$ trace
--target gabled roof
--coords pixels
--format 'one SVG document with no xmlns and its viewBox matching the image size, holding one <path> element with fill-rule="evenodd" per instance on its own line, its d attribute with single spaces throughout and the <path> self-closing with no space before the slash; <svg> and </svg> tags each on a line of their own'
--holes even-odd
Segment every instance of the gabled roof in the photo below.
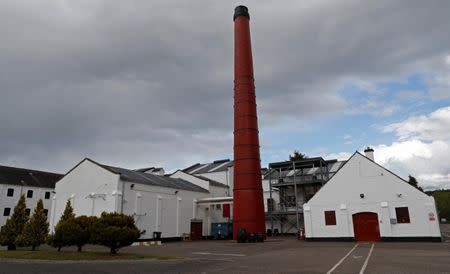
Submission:
<svg viewBox="0 0 450 274">
<path fill-rule="evenodd" d="M 56 182 L 64 176 L 60 174 L 48 172 L 35 170 L 21 168 L 4 166 L 0 166 L 0 184 L 7 184 L 14 185 L 27 186 L 47 188 L 55 188 Z"/>
<path fill-rule="evenodd" d="M 404 183 L 408 186 L 424 195 L 429 196 L 421 191 L 410 185 L 406 180 L 402 178 L 398 175 L 369 158 L 357 151 L 354 151 L 356 152 L 352 154 L 347 161 L 342 161 L 343 163 L 339 168 L 334 176 L 314 195 L 308 203 L 314 201 L 317 196 L 323 191 L 331 185 L 329 184 L 333 182 L 336 180 L 336 176 L 351 160 L 353 158 L 357 155 L 364 157 L 366 159 L 397 178 L 403 183 Z"/>
<path fill-rule="evenodd" d="M 172 188 L 175 189 L 191 191 L 198 192 L 209 193 L 209 191 L 196 185 L 184 180 L 180 179 L 171 178 L 166 176 L 161 176 L 137 171 L 123 168 L 111 166 L 101 164 L 92 160 L 88 158 L 85 158 L 73 168 L 63 176 L 65 176 L 68 174 L 83 162 L 85 161 L 89 161 L 108 171 L 119 175 L 122 180 L 135 183 L 149 185 Z"/>
</svg>

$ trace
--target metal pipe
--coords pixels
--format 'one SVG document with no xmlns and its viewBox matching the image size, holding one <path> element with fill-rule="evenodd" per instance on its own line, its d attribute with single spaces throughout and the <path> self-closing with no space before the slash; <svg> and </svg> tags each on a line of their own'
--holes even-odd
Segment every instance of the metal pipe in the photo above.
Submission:
<svg viewBox="0 0 450 274">
<path fill-rule="evenodd" d="M 295 162 L 293 162 L 293 176 L 294 184 L 295 200 L 295 204 L 296 220 L 296 224 L 297 232 L 299 229 L 299 220 L 298 203 L 297 187 L 296 176 L 296 171 Z"/>
<path fill-rule="evenodd" d="M 234 52 L 235 56 L 234 79 L 234 183 L 233 232 L 233 237 L 236 241 L 239 229 L 244 229 L 249 233 L 262 233 L 265 237 L 265 223 L 263 193 L 262 187 L 258 130 L 255 92 L 249 21 L 250 17 L 246 6 L 239 6 L 235 8 L 234 18 Z"/>
<path fill-rule="evenodd" d="M 271 170 L 269 167 L 269 189 L 270 201 L 272 205 L 273 207 L 274 205 L 272 197 L 272 189 L 271 174 Z M 272 208 L 270 208 L 270 210 L 268 206 L 268 211 L 270 212 L 271 226 L 271 230 L 273 234 L 273 229 L 274 225 L 273 220 L 273 215 Z M 268 204 L 269 206 L 269 203 Z"/>
</svg>

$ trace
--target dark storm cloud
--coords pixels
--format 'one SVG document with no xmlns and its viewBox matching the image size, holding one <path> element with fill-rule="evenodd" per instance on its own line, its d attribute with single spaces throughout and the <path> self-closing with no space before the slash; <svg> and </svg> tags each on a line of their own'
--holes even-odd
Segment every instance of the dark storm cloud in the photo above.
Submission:
<svg viewBox="0 0 450 274">
<path fill-rule="evenodd" d="M 63 1 L 1 1 L 0 6 L 0 96 L 0 163 L 47 169 L 63 172 L 86 155 L 98 160 L 132 167 L 144 165 L 166 165 L 172 168 L 231 154 L 232 148 L 233 9 L 236 4 L 204 1 Z M 387 79 L 423 69 L 419 65 L 441 56 L 450 48 L 448 32 L 450 3 L 443 1 L 378 1 L 366 2 L 340 1 L 292 1 L 278 4 L 254 2 L 244 2 L 250 8 L 256 83 L 259 106 L 261 131 L 269 130 L 275 121 L 307 119 L 313 116 L 339 112 L 348 106 L 338 92 L 345 79 Z"/>
</svg>

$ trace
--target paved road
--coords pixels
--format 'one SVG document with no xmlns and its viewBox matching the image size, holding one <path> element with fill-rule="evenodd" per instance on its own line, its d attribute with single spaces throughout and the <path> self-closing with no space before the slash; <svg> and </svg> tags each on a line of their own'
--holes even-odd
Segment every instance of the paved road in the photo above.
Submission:
<svg viewBox="0 0 450 274">
<path fill-rule="evenodd" d="M 426 273 L 450 273 L 450 241 L 439 243 L 386 243 L 324 242 L 305 242 L 286 237 L 261 243 L 249 244 L 238 244 L 226 241 L 209 241 L 169 243 L 162 246 L 130 247 L 119 251 L 124 252 L 179 256 L 185 258 L 180 260 L 161 261 L 153 260 L 138 261 L 90 262 L 36 262 L 10 261 L 0 260 L 0 273 L 132 273 L 277 273 L 361 273 Z M 98 246 L 89 248 L 98 250 Z M 450 225 L 443 230 L 449 229 Z"/>
</svg>

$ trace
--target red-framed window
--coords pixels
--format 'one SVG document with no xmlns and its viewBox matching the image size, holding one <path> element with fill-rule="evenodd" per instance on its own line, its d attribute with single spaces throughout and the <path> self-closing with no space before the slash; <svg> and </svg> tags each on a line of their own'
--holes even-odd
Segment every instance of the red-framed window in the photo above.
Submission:
<svg viewBox="0 0 450 274">
<path fill-rule="evenodd" d="M 325 225 L 336 225 L 336 216 L 335 211 L 326 211 L 324 212 L 325 216 Z"/>
<path fill-rule="evenodd" d="M 396 213 L 397 223 L 410 223 L 410 219 L 408 207 L 396 207 L 395 209 Z"/>
</svg>

